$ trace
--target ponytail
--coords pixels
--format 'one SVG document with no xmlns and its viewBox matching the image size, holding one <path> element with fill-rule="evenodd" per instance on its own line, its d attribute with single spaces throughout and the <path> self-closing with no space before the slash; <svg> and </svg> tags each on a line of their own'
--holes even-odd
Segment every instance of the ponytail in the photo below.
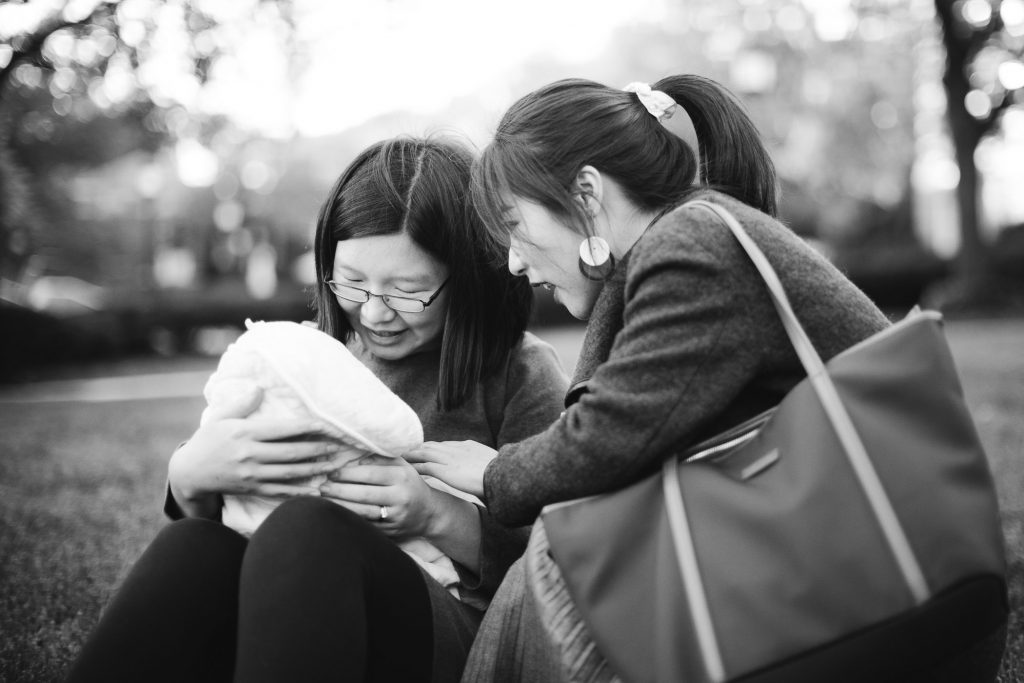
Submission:
<svg viewBox="0 0 1024 683">
<path fill-rule="evenodd" d="M 652 85 L 652 89 L 664 92 L 683 107 L 692 120 L 701 147 L 699 177 L 700 185 L 720 190 L 769 215 L 776 217 L 778 187 L 774 165 L 754 124 L 737 98 L 723 86 L 710 79 L 695 75 L 678 75 L 664 78 Z"/>
<path fill-rule="evenodd" d="M 739 101 L 724 87 L 709 79 L 692 75 L 666 77 L 651 87 L 672 97 L 691 117 L 700 148 L 699 154 L 648 111 L 636 94 L 583 79 L 565 79 L 542 87 L 515 102 L 500 120 L 492 142 L 486 147 L 474 168 L 473 198 L 487 230 L 498 240 L 507 240 L 504 197 L 512 195 L 537 203 L 582 234 L 587 234 L 592 222 L 572 196 L 574 180 L 582 166 L 590 165 L 617 181 L 631 202 L 644 211 L 667 212 L 705 187 L 724 192 L 773 217 L 777 214 L 777 186 L 774 166 L 757 130 Z"/>
</svg>

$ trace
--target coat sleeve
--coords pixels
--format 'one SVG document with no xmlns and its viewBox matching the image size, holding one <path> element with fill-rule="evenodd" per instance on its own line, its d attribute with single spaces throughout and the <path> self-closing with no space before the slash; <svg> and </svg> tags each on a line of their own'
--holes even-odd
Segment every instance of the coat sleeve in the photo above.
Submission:
<svg viewBox="0 0 1024 683">
<path fill-rule="evenodd" d="M 627 266 L 622 327 L 605 362 L 597 368 L 583 396 L 557 422 L 541 433 L 516 444 L 507 445 L 485 471 L 484 492 L 492 513 L 505 524 L 529 524 L 546 504 L 605 492 L 631 483 L 653 471 L 668 453 L 682 445 L 735 398 L 758 370 L 759 345 L 749 311 L 765 304 L 750 297 L 767 297 L 756 280 L 735 267 L 737 247 L 727 242 L 703 239 L 699 219 L 684 225 L 658 224 L 634 247 Z"/>
</svg>

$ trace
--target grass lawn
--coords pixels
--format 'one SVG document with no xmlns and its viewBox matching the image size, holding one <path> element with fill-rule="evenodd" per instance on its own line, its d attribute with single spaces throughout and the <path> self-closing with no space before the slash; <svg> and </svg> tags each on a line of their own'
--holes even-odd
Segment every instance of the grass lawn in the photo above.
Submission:
<svg viewBox="0 0 1024 683">
<path fill-rule="evenodd" d="M 203 405 L 199 398 L 184 398 L 86 403 L 17 403 L 8 390 L 0 395 L 0 681 L 58 681 L 113 590 L 163 522 L 160 509 L 167 457 L 174 445 L 193 430 Z M 1021 611 L 1024 600 L 1024 350 L 1024 321 L 950 322 L 949 337 L 963 377 L 967 397 L 988 452 L 997 481 L 1010 559 L 1012 615 L 1008 648 L 1001 677 L 1003 683 L 1024 680 L 1024 628 Z M 540 332 L 554 344 L 570 368 L 580 341 L 578 330 Z M 83 369 L 83 374 L 96 375 L 95 369 Z"/>
</svg>

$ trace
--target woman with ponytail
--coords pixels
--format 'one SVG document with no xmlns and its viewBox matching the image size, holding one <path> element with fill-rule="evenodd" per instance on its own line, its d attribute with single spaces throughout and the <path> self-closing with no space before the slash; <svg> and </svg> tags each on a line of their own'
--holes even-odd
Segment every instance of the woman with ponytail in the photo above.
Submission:
<svg viewBox="0 0 1024 683">
<path fill-rule="evenodd" d="M 580 79 L 560 80 L 524 96 L 507 111 L 475 167 L 474 198 L 490 237 L 507 252 L 510 271 L 554 292 L 555 301 L 589 324 L 562 417 L 539 435 L 502 447 L 472 467 L 454 465 L 459 444 L 423 450 L 417 469 L 482 497 L 497 520 L 514 526 L 532 523 L 545 505 L 614 491 L 656 472 L 665 458 L 775 406 L 805 375 L 762 280 L 728 228 L 711 211 L 685 206 L 689 200 L 703 200 L 731 211 L 773 265 L 810 340 L 825 360 L 887 328 L 887 318 L 855 285 L 778 220 L 775 169 L 756 129 L 738 101 L 722 86 L 701 76 L 673 76 L 652 84 L 635 83 L 622 90 Z M 538 603 L 525 587 L 522 561 L 509 572 L 478 634 L 464 680 L 562 680 L 594 651 L 579 628 L 560 632 L 541 616 L 558 610 Z M 970 680 L 992 680 L 1002 647 L 997 637 L 982 647 Z M 905 671 L 899 680 L 916 680 L 919 672 Z M 946 653 L 933 652 L 936 666 Z"/>
</svg>

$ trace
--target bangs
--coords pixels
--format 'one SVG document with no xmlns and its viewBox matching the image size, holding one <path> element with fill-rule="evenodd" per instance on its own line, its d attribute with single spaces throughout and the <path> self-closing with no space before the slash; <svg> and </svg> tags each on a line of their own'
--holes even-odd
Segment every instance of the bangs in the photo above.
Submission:
<svg viewBox="0 0 1024 683">
<path fill-rule="evenodd" d="M 389 177 L 387 165 L 381 163 L 381 155 L 369 162 L 356 171 L 334 199 L 331 209 L 331 231 L 335 240 L 339 241 L 399 232 L 404 208 L 402 195 L 393 178 Z"/>
<path fill-rule="evenodd" d="M 484 151 L 474 168 L 472 187 L 472 198 L 474 207 L 478 213 L 488 233 L 492 233 L 495 238 L 507 243 L 512 230 L 507 219 L 507 214 L 513 207 L 506 201 L 514 192 L 503 166 L 501 150 L 495 144 Z"/>
<path fill-rule="evenodd" d="M 483 153 L 474 166 L 471 187 L 471 195 L 472 203 L 483 225 L 483 238 L 486 251 L 492 264 L 498 266 L 506 264 L 511 235 L 514 228 L 508 217 L 508 213 L 515 208 L 506 201 L 514 192 L 501 159 L 501 150 L 495 145 L 491 145 Z"/>
<path fill-rule="evenodd" d="M 589 225 L 576 202 L 572 201 L 570 191 L 578 168 L 564 174 L 566 178 L 558 177 L 554 171 L 543 164 L 528 146 L 514 143 L 499 136 L 483 152 L 474 168 L 472 191 L 473 204 L 484 225 L 491 248 L 498 251 L 503 263 L 507 258 L 511 235 L 515 229 L 515 224 L 507 214 L 515 208 L 508 202 L 514 196 L 537 204 L 564 220 L 569 226 L 583 234 L 587 234 Z"/>
</svg>

